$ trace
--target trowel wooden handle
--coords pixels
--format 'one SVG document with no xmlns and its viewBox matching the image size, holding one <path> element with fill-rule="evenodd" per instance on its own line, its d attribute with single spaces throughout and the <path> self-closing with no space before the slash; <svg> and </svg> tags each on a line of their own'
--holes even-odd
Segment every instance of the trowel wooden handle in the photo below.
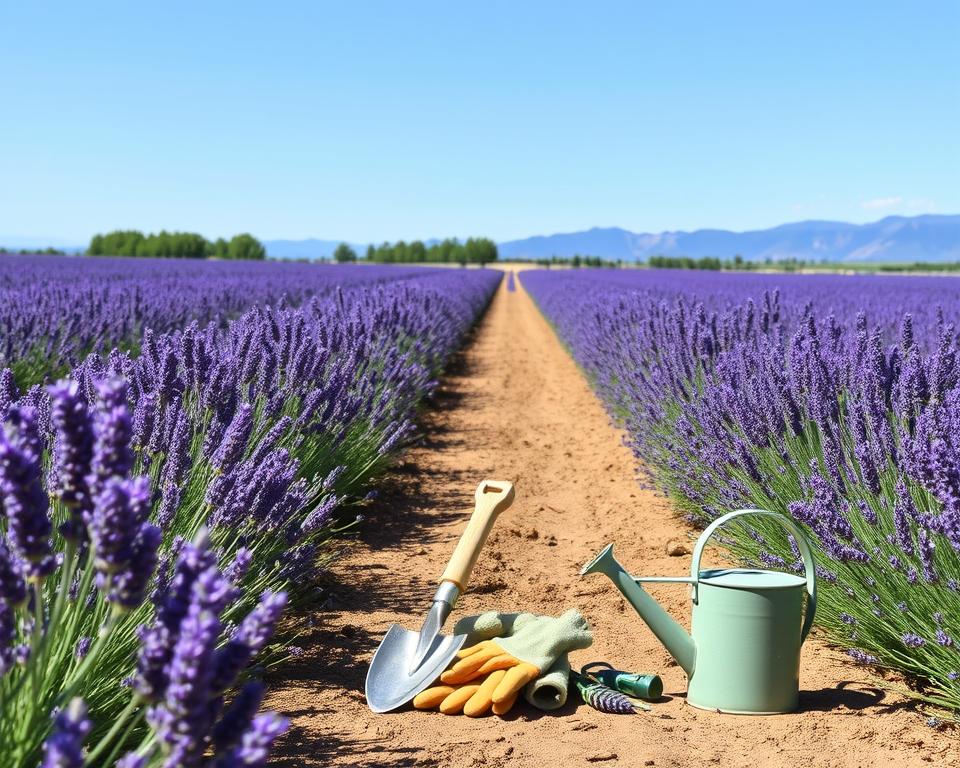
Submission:
<svg viewBox="0 0 960 768">
<path fill-rule="evenodd" d="M 475 494 L 475 509 L 440 580 L 453 583 L 458 587 L 461 593 L 465 591 L 472 571 L 481 550 L 499 514 L 512 504 L 515 494 L 513 484 L 505 481 L 485 480 L 479 484 Z"/>
</svg>

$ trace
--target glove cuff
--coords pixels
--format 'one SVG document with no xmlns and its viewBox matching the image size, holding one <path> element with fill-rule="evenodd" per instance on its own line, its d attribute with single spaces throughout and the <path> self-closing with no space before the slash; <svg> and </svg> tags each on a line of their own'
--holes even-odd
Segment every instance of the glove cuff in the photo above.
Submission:
<svg viewBox="0 0 960 768">
<path fill-rule="evenodd" d="M 567 657 L 564 653 L 544 675 L 528 684 L 524 690 L 524 698 L 530 705 L 545 711 L 555 710 L 563 707 L 567 701 L 570 672 L 570 665 Z"/>
</svg>

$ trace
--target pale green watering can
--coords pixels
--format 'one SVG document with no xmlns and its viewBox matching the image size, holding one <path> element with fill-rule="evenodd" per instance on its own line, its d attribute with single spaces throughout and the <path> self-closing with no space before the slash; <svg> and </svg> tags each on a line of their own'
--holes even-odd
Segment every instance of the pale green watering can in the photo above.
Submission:
<svg viewBox="0 0 960 768">
<path fill-rule="evenodd" d="M 773 714 L 793 711 L 798 707 L 800 649 L 813 623 L 816 605 L 816 581 L 814 563 L 808 542 L 802 530 L 789 517 L 766 510 L 744 509 L 728 513 L 713 521 L 703 532 L 694 548 L 690 577 L 649 577 L 633 579 L 614 558 L 610 544 L 582 569 L 581 575 L 596 572 L 606 573 L 688 675 L 688 703 L 699 708 L 739 714 Z M 769 570 L 740 568 L 699 570 L 703 549 L 714 532 L 728 521 L 746 515 L 759 515 L 775 519 L 793 535 L 804 562 L 805 576 Z M 645 582 L 690 583 L 692 602 L 692 638 L 639 584 Z M 804 593 L 807 597 L 804 613 Z"/>
</svg>

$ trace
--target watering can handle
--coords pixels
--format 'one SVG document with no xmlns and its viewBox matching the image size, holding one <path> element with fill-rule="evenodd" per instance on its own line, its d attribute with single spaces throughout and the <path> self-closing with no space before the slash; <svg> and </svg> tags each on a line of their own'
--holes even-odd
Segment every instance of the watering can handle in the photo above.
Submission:
<svg viewBox="0 0 960 768">
<path fill-rule="evenodd" d="M 713 521 L 703 532 L 697 542 L 692 556 L 691 569 L 691 580 L 693 592 L 693 599 L 696 604 L 702 553 L 707 542 L 717 529 L 734 518 L 747 515 L 758 515 L 774 518 L 792 534 L 800 551 L 805 570 L 808 602 L 801 632 L 801 643 L 805 640 L 812 626 L 817 604 L 817 592 L 814 560 L 806 537 L 801 528 L 792 520 L 782 514 L 763 509 L 742 509 L 730 512 Z"/>
</svg>

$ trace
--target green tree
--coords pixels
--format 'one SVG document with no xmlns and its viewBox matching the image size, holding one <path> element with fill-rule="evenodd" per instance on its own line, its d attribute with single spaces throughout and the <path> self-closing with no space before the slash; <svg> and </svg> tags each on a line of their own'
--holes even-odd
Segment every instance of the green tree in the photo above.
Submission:
<svg viewBox="0 0 960 768">
<path fill-rule="evenodd" d="M 417 263 L 428 262 L 427 249 L 422 241 L 417 240 L 412 242 L 411 242 L 407 248 L 407 261 Z"/>
<path fill-rule="evenodd" d="M 334 260 L 338 263 L 349 263 L 357 261 L 357 253 L 347 243 L 341 242 L 336 248 L 333 254 Z"/>
<path fill-rule="evenodd" d="M 253 260 L 262 260 L 266 258 L 266 252 L 264 246 L 255 238 L 251 234 L 244 233 L 233 236 L 228 245 L 228 258 L 232 259 Z"/>
<path fill-rule="evenodd" d="M 229 244 L 225 239 L 221 237 L 209 245 L 208 254 L 209 258 L 224 259 L 229 258 Z"/>
</svg>

